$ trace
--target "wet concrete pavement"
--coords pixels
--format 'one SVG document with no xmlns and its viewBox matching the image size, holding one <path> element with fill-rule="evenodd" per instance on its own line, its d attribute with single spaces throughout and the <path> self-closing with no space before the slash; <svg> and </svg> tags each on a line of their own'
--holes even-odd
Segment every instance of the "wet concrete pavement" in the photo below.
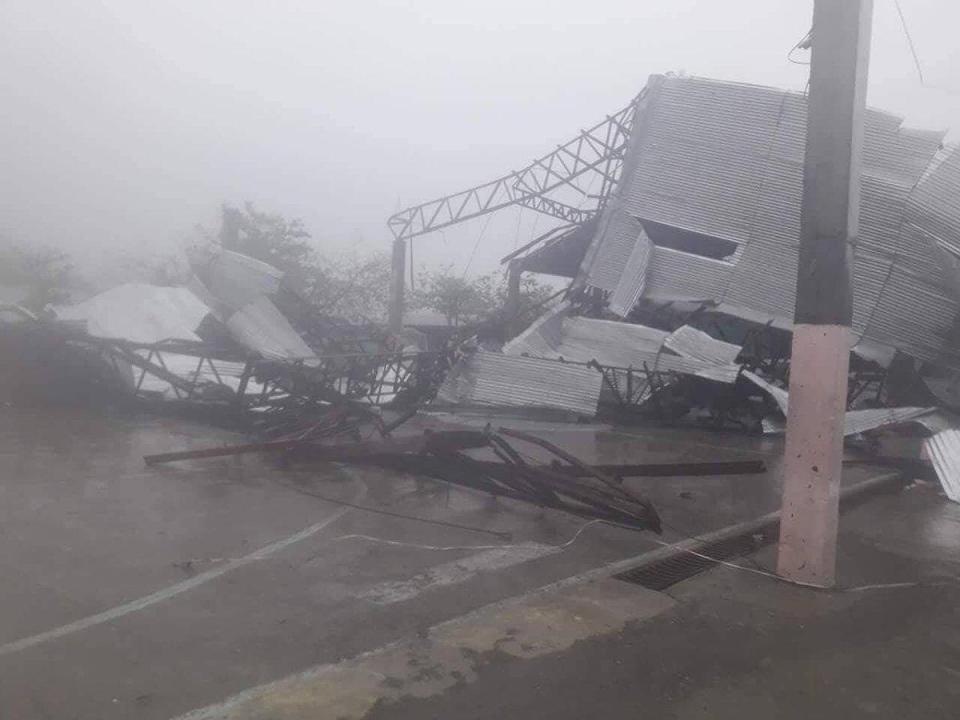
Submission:
<svg viewBox="0 0 960 720">
<path fill-rule="evenodd" d="M 474 719 L 496 717 L 561 720 L 594 717 L 612 720 L 642 717 L 694 720 L 889 718 L 953 719 L 960 704 L 960 506 L 946 501 L 936 487 L 929 485 L 875 498 L 843 516 L 839 549 L 839 579 L 846 590 L 827 592 L 797 587 L 741 570 L 720 567 L 671 587 L 667 594 L 675 603 L 651 619 L 641 619 L 609 633 L 600 633 L 557 652 L 523 660 L 500 647 L 477 658 L 471 680 L 422 699 L 409 696 L 380 705 L 367 715 L 368 720 Z M 775 563 L 774 551 L 768 548 L 743 565 L 771 568 Z"/>
<path fill-rule="evenodd" d="M 647 535 L 599 525 L 588 527 L 571 547 L 557 549 L 583 526 L 582 520 L 407 476 L 334 466 L 281 470 L 257 457 L 194 461 L 153 468 L 143 466 L 142 454 L 237 441 L 232 434 L 177 420 L 93 415 L 80 411 L 18 411 L 0 410 L 0 566 L 5 580 L 0 595 L 0 718 L 168 718 L 314 666 L 335 663 L 407 638 L 486 606 L 659 546 Z M 630 485 L 649 495 L 663 516 L 670 541 L 755 517 L 778 507 L 777 441 L 700 432 L 603 431 L 587 426 L 557 426 L 543 435 L 589 461 L 622 462 L 766 458 L 772 467 L 766 476 L 629 480 Z M 485 534 L 368 513 L 315 496 L 512 534 L 510 542 Z M 863 479 L 876 471 L 858 467 L 844 481 Z M 409 545 L 374 543 L 369 536 Z"/>
</svg>

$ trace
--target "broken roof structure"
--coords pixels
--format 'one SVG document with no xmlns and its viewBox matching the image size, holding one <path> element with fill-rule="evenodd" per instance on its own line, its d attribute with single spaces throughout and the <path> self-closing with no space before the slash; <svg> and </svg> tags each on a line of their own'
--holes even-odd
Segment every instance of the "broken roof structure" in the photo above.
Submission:
<svg viewBox="0 0 960 720">
<path fill-rule="evenodd" d="M 692 78 L 653 76 L 639 102 L 619 183 L 602 213 L 598 227 L 577 274 L 577 284 L 608 296 L 610 311 L 624 318 L 639 300 L 708 302 L 722 313 L 789 326 L 794 309 L 806 123 L 805 95 L 763 87 Z M 853 252 L 854 311 L 853 336 L 899 350 L 919 359 L 953 367 L 960 367 L 960 355 L 950 338 L 958 310 L 958 286 L 954 259 L 960 255 L 960 156 L 941 149 L 943 134 L 905 128 L 897 117 L 873 109 L 866 114 L 859 232 Z"/>
<path fill-rule="evenodd" d="M 805 94 L 768 87 L 672 75 L 653 75 L 631 104 L 526 167 L 485 184 L 403 210 L 387 221 L 398 242 L 514 205 L 556 218 L 558 225 L 506 257 L 515 288 L 519 272 L 545 273 L 572 279 L 564 300 L 493 354 L 467 356 L 453 372 L 440 396 L 467 404 L 557 406 L 556 399 L 573 390 L 571 369 L 594 369 L 604 380 L 598 408 L 612 395 L 622 407 L 634 407 L 663 395 L 699 394 L 711 419 L 746 399 L 754 405 L 732 421 L 752 428 L 781 429 L 787 408 L 786 384 L 798 262 L 807 104 Z M 906 392 L 909 407 L 897 407 L 893 364 L 905 360 L 907 385 L 935 388 L 937 398 L 954 395 L 960 385 L 960 155 L 943 145 L 944 133 L 905 128 L 900 117 L 870 109 L 865 117 L 859 229 L 852 248 L 853 299 L 852 347 L 859 359 L 851 385 L 847 435 L 931 418 L 933 396 Z M 520 392 L 519 384 L 533 362 L 554 364 L 529 378 L 535 392 Z M 592 403 L 596 387 L 584 375 L 578 387 L 590 389 L 590 401 L 580 404 L 580 414 Z M 755 413 L 758 394 L 763 406 L 759 419 Z M 916 384 L 918 361 L 925 375 Z M 599 195 L 589 191 L 599 178 Z"/>
<path fill-rule="evenodd" d="M 790 330 L 794 310 L 807 104 L 804 94 L 769 87 L 671 75 L 653 75 L 632 104 L 526 168 L 484 185 L 404 210 L 388 221 L 398 240 L 409 239 L 513 204 L 558 218 L 562 224 L 504 259 L 519 270 L 571 277 L 577 289 L 598 298 L 612 315 L 626 318 L 639 302 L 687 303 L 753 323 Z M 895 351 L 947 368 L 960 369 L 960 351 L 953 340 L 960 292 L 960 156 L 943 146 L 943 133 L 904 128 L 901 118 L 872 109 L 866 115 L 859 235 L 853 249 L 854 312 L 853 335 L 860 355 L 887 363 Z M 558 195 L 564 188 L 577 190 L 582 199 L 595 197 L 596 207 L 574 209 Z M 601 194 L 592 196 L 585 188 L 588 178 L 601 177 Z"/>
</svg>

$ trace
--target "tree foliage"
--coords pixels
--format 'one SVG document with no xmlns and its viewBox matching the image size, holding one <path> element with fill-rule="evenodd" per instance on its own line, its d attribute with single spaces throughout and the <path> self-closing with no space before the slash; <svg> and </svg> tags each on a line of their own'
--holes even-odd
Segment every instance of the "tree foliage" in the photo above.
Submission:
<svg viewBox="0 0 960 720">
<path fill-rule="evenodd" d="M 288 219 L 278 214 L 261 212 L 248 202 L 241 208 L 224 205 L 222 209 L 222 224 L 218 235 L 206 234 L 207 238 L 222 247 L 256 258 L 277 268 L 284 273 L 284 283 L 310 303 L 323 314 L 353 321 L 381 321 L 386 317 L 391 263 L 387 254 L 330 253 L 322 254 L 315 249 L 311 236 L 300 219 Z"/>
<path fill-rule="evenodd" d="M 300 219 L 286 219 L 282 215 L 258 211 L 252 203 L 247 202 L 242 209 L 226 205 L 222 206 L 222 223 L 217 239 L 222 247 L 261 260 L 284 272 L 286 281 L 297 290 L 303 290 L 309 275 L 318 263 L 317 255 L 310 241 L 311 237 Z"/>
<path fill-rule="evenodd" d="M 11 286 L 22 288 L 25 294 L 23 305 L 34 312 L 42 311 L 47 305 L 65 302 L 69 297 L 70 290 L 76 282 L 74 267 L 69 257 L 65 252 L 49 247 L 30 248 L 4 243 L 0 248 L 0 283 Z"/>
<path fill-rule="evenodd" d="M 430 309 L 442 314 L 449 325 L 456 326 L 475 323 L 492 318 L 503 312 L 507 302 L 508 288 L 504 277 L 492 274 L 469 278 L 455 272 L 451 265 L 434 271 L 424 270 L 419 277 L 419 286 L 411 292 L 408 303 L 412 309 Z M 530 275 L 521 278 L 518 316 L 522 319 L 531 320 L 537 316 L 533 311 L 542 305 L 554 292 L 550 287 L 542 284 Z"/>
</svg>

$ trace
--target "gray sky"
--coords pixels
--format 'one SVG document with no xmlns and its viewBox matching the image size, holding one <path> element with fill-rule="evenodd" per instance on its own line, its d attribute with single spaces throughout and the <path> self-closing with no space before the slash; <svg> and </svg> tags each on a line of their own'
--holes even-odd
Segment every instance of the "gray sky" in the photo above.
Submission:
<svg viewBox="0 0 960 720">
<path fill-rule="evenodd" d="M 400 207 L 478 183 L 520 166 L 630 101 L 650 74 L 670 71 L 803 89 L 808 68 L 788 62 L 787 52 L 809 27 L 813 0 L 485 0 L 481 2 L 448 0 L 322 2 L 222 0 L 4 0 L 0 5 L 0 161 L 0 231 L 13 239 L 57 244 L 89 263 L 125 253 L 175 250 L 197 222 L 214 227 L 219 203 L 252 200 L 262 208 L 303 218 L 321 250 L 388 248 L 387 216 Z M 892 0 L 876 0 L 869 103 L 905 115 L 909 124 L 944 129 L 960 122 L 960 53 L 954 40 L 960 9 L 956 0 L 901 0 L 930 87 L 921 87 Z M 417 242 L 417 262 L 465 264 L 478 244 L 470 272 L 494 270 L 497 259 L 537 231 L 530 211 L 499 216 L 481 235 L 482 219 Z"/>
</svg>

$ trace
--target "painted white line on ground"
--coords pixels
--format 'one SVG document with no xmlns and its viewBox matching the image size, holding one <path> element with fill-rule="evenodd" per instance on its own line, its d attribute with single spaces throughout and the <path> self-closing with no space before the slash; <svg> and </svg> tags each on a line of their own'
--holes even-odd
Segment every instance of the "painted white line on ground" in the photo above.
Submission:
<svg viewBox="0 0 960 720">
<path fill-rule="evenodd" d="M 464 614 L 431 626 L 424 631 L 428 635 L 434 635 L 445 630 L 475 622 L 487 615 L 518 606 L 536 599 L 564 589 L 604 579 L 635 566 L 648 558 L 665 554 L 664 548 L 655 548 L 638 555 L 612 562 L 534 589 L 528 592 L 485 605 Z M 220 702 L 196 709 L 177 717 L 172 720 L 222 720 L 228 717 L 230 712 L 258 695 L 293 679 L 309 679 L 324 674 L 338 663 L 334 663 L 315 666 L 285 678 L 249 688 Z M 358 655 L 350 659 L 354 663 L 405 646 L 409 641 L 409 637 L 404 637 Z M 677 543 L 678 548 L 685 543 Z"/>
<path fill-rule="evenodd" d="M 220 577 L 243 566 L 265 559 L 294 544 L 309 538 L 338 520 L 351 509 L 342 508 L 326 518 L 288 537 L 269 544 L 245 556 L 231 560 L 219 566 L 151 594 L 98 613 L 34 635 L 0 645 L 0 656 L 8 655 L 54 640 L 73 634 L 94 626 L 109 622 L 167 600 Z"/>
</svg>

